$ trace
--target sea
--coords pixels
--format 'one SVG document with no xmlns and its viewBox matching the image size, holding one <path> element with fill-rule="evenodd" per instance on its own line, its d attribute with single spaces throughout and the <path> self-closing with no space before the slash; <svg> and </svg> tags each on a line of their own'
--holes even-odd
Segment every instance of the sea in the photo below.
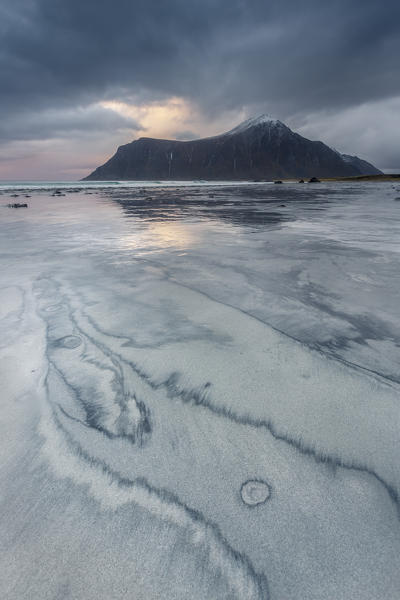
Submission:
<svg viewBox="0 0 400 600">
<path fill-rule="evenodd" d="M 218 181 L 212 182 L 203 180 L 183 181 L 172 181 L 174 180 L 162 181 L 155 180 L 137 181 L 39 181 L 9 180 L 0 180 L 0 190 L 6 191 L 11 190 L 44 190 L 65 189 L 69 190 L 78 188 L 83 189 L 98 189 L 120 187 L 130 189 L 154 187 L 160 188 L 181 187 L 198 187 L 209 186 L 218 187 L 228 185 L 243 186 L 253 185 L 258 182 L 244 181 L 237 182 L 231 181 Z M 275 183 L 273 181 L 265 183 Z"/>
</svg>

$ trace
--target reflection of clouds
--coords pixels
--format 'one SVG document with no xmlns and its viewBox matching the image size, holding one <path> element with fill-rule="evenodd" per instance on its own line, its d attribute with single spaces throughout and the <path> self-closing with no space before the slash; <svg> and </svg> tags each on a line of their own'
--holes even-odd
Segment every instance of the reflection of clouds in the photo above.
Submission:
<svg viewBox="0 0 400 600">
<path fill-rule="evenodd" d="M 192 246 L 199 239 L 200 235 L 199 228 L 186 223 L 174 221 L 154 221 L 147 224 L 145 228 L 137 230 L 122 237 L 120 241 L 122 248 L 127 250 L 132 249 L 146 248 L 159 249 L 169 248 L 186 249 Z"/>
<path fill-rule="evenodd" d="M 197 237 L 192 228 L 188 227 L 183 223 L 168 221 L 170 222 L 155 222 L 150 225 L 149 229 L 151 233 L 158 241 L 161 246 L 175 246 L 181 249 L 189 247 L 194 242 Z"/>
<path fill-rule="evenodd" d="M 356 199 L 353 199 L 354 206 L 352 218 L 343 219 L 341 214 L 342 208 L 336 209 L 332 207 L 329 211 L 329 222 L 326 212 L 320 216 L 313 215 L 313 221 L 300 218 L 286 224 L 287 228 L 295 233 L 300 233 L 307 239 L 323 240 L 325 244 L 329 242 L 336 243 L 368 251 L 400 253 L 400 248 L 397 242 L 400 231 L 400 225 L 396 219 L 392 219 L 391 208 L 384 205 L 380 207 L 381 213 L 380 228 L 376 227 L 375 219 L 369 214 L 363 214 L 361 205 L 356 203 Z"/>
</svg>

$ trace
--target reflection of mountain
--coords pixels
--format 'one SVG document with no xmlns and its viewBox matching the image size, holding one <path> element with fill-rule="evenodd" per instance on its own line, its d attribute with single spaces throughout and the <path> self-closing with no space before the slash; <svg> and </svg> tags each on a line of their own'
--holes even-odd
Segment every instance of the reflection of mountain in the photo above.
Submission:
<svg viewBox="0 0 400 600">
<path fill-rule="evenodd" d="M 306 211 L 309 205 L 311 210 L 321 210 L 327 204 L 326 200 L 320 197 L 319 187 L 292 185 L 282 186 L 268 185 L 260 185 L 223 187 L 218 189 L 192 188 L 153 189 L 150 196 L 121 189 L 117 191 L 108 192 L 113 200 L 120 204 L 125 216 L 144 220 L 150 224 L 163 225 L 174 223 L 184 219 L 224 221 L 232 225 L 248 226 L 257 228 L 269 228 L 294 219 L 294 213 L 289 208 L 292 203 L 301 204 Z M 161 234 L 166 241 L 170 233 L 175 244 L 184 245 L 185 232 L 177 229 L 173 232 L 166 227 Z M 177 237 L 181 237 L 178 243 Z M 132 240 L 133 244 L 138 240 Z"/>
<path fill-rule="evenodd" d="M 115 179 L 120 180 L 187 179 L 227 180 L 292 178 L 351 176 L 381 173 L 374 166 L 356 157 L 340 154 L 319 141 L 311 141 L 291 131 L 283 122 L 263 116 L 246 121 L 230 131 L 218 136 L 191 141 L 183 141 L 141 138 L 118 148 L 114 156 L 88 176 L 85 180 L 104 180 Z"/>
</svg>

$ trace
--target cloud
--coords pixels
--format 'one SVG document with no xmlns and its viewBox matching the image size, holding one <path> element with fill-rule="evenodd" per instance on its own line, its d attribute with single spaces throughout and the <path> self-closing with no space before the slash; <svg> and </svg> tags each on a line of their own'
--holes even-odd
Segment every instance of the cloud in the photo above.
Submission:
<svg viewBox="0 0 400 600">
<path fill-rule="evenodd" d="M 384 8 L 374 0 L 353 1 L 334 0 L 330 3 L 306 0 L 300 6 L 292 0 L 278 2 L 226 0 L 168 0 L 120 0 L 116 2 L 109 0 L 4 0 L 1 60 L 3 102 L 19 106 L 28 104 L 54 106 L 55 99 L 65 105 L 114 97 L 116 88 L 125 95 L 140 93 L 144 97 L 180 96 L 196 102 L 211 111 L 259 102 L 271 104 L 275 109 L 283 103 L 287 111 L 343 106 L 400 93 L 397 57 L 400 53 L 398 29 L 399 6 L 396 0 L 387 0 Z"/>
<path fill-rule="evenodd" d="M 201 136 L 189 130 L 185 130 L 181 131 L 176 131 L 173 135 L 173 139 L 179 140 L 182 141 L 194 140 L 200 138 Z"/>
<path fill-rule="evenodd" d="M 132 135 L 137 131 L 142 129 L 141 125 L 131 117 L 122 115 L 112 110 L 99 105 L 90 105 L 86 107 L 82 107 L 62 109 L 49 108 L 38 112 L 22 111 L 16 115 L 12 114 L 7 120 L 0 121 L 0 144 L 10 140 L 44 140 L 54 138 L 87 137 L 92 136 L 96 137 L 125 131 Z"/>
<path fill-rule="evenodd" d="M 322 111 L 311 114 L 298 120 L 297 132 L 311 139 L 321 139 L 333 147 L 344 153 L 355 154 L 378 165 L 383 169 L 391 170 L 400 168 L 400 146 L 399 142 L 400 120 L 400 96 L 397 97 L 363 104 L 340 111 Z"/>
<path fill-rule="evenodd" d="M 107 101 L 101 102 L 101 106 L 114 111 L 123 117 L 134 119 L 142 124 L 138 132 L 140 136 L 150 137 L 182 139 L 193 136 L 198 137 L 187 128 L 192 127 L 204 136 L 214 135 L 230 129 L 232 124 L 244 119 L 246 114 L 242 109 L 238 110 L 225 111 L 214 116 L 205 113 L 194 103 L 179 97 L 172 97 L 162 101 L 142 103 L 137 104 L 118 101 Z"/>
<path fill-rule="evenodd" d="M 400 52 L 400 6 L 397 0 L 387 0 L 384 6 L 375 0 L 333 0 L 329 3 L 318 0 L 305 0 L 300 4 L 292 0 L 201 0 L 84 0 L 3 0 L 0 9 L 0 118 L 2 139 L 32 139 L 41 133 L 52 138 L 59 136 L 79 135 L 79 131 L 94 132 L 93 107 L 109 102 L 118 102 L 134 106 L 167 105 L 176 97 L 199 116 L 197 122 L 170 128 L 178 136 L 192 129 L 202 135 L 214 128 L 213 134 L 223 130 L 228 118 L 268 111 L 285 121 L 298 122 L 313 115 L 329 114 L 328 121 L 333 124 L 335 114 L 343 114 L 358 106 L 369 106 L 400 96 L 399 56 Z M 104 114 L 104 126 L 98 129 L 110 136 L 110 146 L 119 136 L 112 137 L 113 128 L 126 131 L 126 142 L 137 131 L 136 125 L 113 120 Z M 236 124 L 233 119 L 227 128 Z"/>
</svg>

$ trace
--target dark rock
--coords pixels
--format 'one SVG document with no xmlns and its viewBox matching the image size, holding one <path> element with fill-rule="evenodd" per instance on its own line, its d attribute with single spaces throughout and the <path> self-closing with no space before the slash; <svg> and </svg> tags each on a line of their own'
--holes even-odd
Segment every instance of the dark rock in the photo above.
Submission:
<svg viewBox="0 0 400 600">
<path fill-rule="evenodd" d="M 280 184 L 284 183 L 280 180 L 277 180 L 273 182 L 276 184 Z"/>
<path fill-rule="evenodd" d="M 320 183 L 320 180 L 316 177 L 314 176 L 309 179 L 309 183 Z"/>
<path fill-rule="evenodd" d="M 300 178 L 299 183 L 305 183 L 304 180 L 305 179 L 301 179 Z"/>
<path fill-rule="evenodd" d="M 28 206 L 28 204 L 26 203 L 14 203 L 6 205 L 11 208 L 27 208 Z"/>
</svg>

